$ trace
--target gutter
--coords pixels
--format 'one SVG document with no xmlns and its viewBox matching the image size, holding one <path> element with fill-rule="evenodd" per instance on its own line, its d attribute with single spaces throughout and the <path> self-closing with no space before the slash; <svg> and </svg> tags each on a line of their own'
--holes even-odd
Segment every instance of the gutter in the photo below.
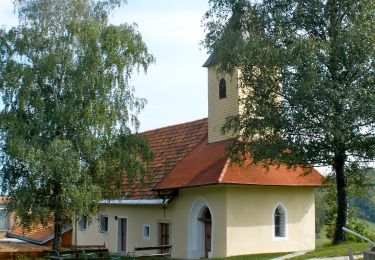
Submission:
<svg viewBox="0 0 375 260">
<path fill-rule="evenodd" d="M 137 199 L 139 200 L 133 199 L 118 199 L 116 200 L 102 200 L 98 203 L 105 205 L 163 205 L 168 204 L 169 200 L 170 199 Z"/>
</svg>

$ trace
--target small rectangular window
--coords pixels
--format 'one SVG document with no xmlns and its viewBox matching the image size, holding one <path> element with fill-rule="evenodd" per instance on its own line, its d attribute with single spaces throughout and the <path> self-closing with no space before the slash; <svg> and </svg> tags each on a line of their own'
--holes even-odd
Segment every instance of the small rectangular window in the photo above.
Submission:
<svg viewBox="0 0 375 260">
<path fill-rule="evenodd" d="M 83 216 L 79 221 L 80 230 L 83 231 L 87 229 L 87 216 Z"/>
<path fill-rule="evenodd" d="M 145 224 L 144 226 L 143 224 L 143 239 L 146 240 L 150 240 L 150 225 Z"/>
<path fill-rule="evenodd" d="M 6 207 L 0 206 L 0 231 L 8 231 L 9 229 L 9 220 L 8 215 L 5 208 Z"/>
<path fill-rule="evenodd" d="M 100 215 L 100 228 L 99 230 L 101 233 L 108 232 L 108 216 Z"/>
</svg>

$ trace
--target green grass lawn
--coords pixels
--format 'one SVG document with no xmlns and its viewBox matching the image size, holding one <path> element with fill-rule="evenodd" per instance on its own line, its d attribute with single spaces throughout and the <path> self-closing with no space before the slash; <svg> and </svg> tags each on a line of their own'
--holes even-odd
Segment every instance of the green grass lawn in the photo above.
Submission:
<svg viewBox="0 0 375 260">
<path fill-rule="evenodd" d="M 326 236 L 326 232 L 327 226 L 324 225 L 319 233 L 319 234 L 316 235 L 316 248 L 319 248 L 325 245 L 330 243 L 331 242 Z"/>
<path fill-rule="evenodd" d="M 322 246 L 311 252 L 304 255 L 295 257 L 290 259 L 298 260 L 319 257 L 328 257 L 343 256 L 347 256 L 348 254 L 348 249 L 352 247 L 353 254 L 356 255 L 356 254 L 360 255 L 364 249 L 370 248 L 370 244 L 363 242 L 357 243 L 359 242 L 346 242 L 341 244 L 337 245 L 334 246 L 329 244 Z"/>
<path fill-rule="evenodd" d="M 215 260 L 256 260 L 270 260 L 270 259 L 285 255 L 290 253 L 273 253 L 271 254 L 265 254 L 247 255 L 235 256 L 231 257 L 221 258 L 212 258 Z M 159 260 L 162 258 L 147 258 L 147 260 Z M 127 257 L 122 257 L 122 260 L 127 260 L 132 259 Z M 146 258 L 143 259 L 146 260 Z M 137 259 L 139 259 L 138 257 Z"/>
<path fill-rule="evenodd" d="M 348 249 L 352 247 L 353 255 L 361 255 L 363 250 L 370 248 L 370 244 L 363 242 L 347 242 L 339 245 L 334 246 L 329 243 L 321 246 L 315 250 L 304 255 L 295 257 L 290 259 L 297 260 L 307 259 L 319 257 L 324 258 L 322 257 L 348 256 Z M 273 253 L 271 254 L 267 254 L 245 255 L 237 256 L 222 258 L 213 258 L 216 260 L 267 260 L 281 256 L 289 254 L 290 253 Z M 125 257 L 121 259 L 128 260 L 130 259 Z"/>
<path fill-rule="evenodd" d="M 212 259 L 219 260 L 257 260 L 269 260 L 273 258 L 277 258 L 277 257 L 289 254 L 290 253 L 274 253 L 270 254 L 263 254 L 249 255 L 245 255 L 235 256 L 224 258 L 214 258 Z"/>
<path fill-rule="evenodd" d="M 369 227 L 370 231 L 375 234 L 375 223 L 369 222 L 370 221 L 365 221 Z"/>
</svg>

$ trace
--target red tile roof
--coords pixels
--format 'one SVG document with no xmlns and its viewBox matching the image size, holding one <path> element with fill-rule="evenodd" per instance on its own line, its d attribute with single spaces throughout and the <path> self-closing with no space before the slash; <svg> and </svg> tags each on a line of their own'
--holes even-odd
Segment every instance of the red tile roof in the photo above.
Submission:
<svg viewBox="0 0 375 260">
<path fill-rule="evenodd" d="M 46 225 L 43 225 L 39 223 L 34 224 L 28 229 L 24 229 L 20 226 L 15 224 L 12 228 L 11 232 L 7 232 L 7 237 L 16 238 L 29 242 L 42 245 L 43 244 L 45 244 L 54 238 L 54 223 L 53 221 L 49 221 Z M 64 225 L 62 232 L 63 234 L 68 231 L 73 229 L 71 225 Z"/>
<path fill-rule="evenodd" d="M 228 158 L 225 153 L 226 146 L 230 145 L 230 141 L 226 140 L 208 144 L 207 138 L 205 138 L 169 173 L 155 188 L 160 190 L 216 184 L 229 184 L 283 186 L 320 186 L 323 178 L 314 168 L 310 173 L 306 175 L 304 170 L 301 166 L 294 169 L 289 169 L 285 166 L 270 166 L 268 170 L 262 166 L 258 165 L 253 165 L 248 161 L 241 166 L 230 164 Z"/>
<path fill-rule="evenodd" d="M 227 160 L 225 154 L 225 146 L 231 142 L 229 141 L 225 141 L 208 144 L 207 141 L 207 137 L 194 148 L 192 152 L 177 165 L 157 186 L 156 189 L 165 189 L 185 187 L 218 183 L 219 179 Z"/>
<path fill-rule="evenodd" d="M 322 177 L 314 168 L 308 175 L 304 176 L 304 170 L 300 166 L 296 169 L 289 169 L 284 166 L 277 167 L 273 166 L 269 167 L 268 171 L 261 166 L 250 165 L 250 162 L 245 162 L 245 166 L 231 165 L 225 153 L 226 146 L 230 145 L 231 140 L 226 140 L 208 144 L 208 129 L 207 118 L 195 121 L 161 128 L 141 133 L 144 136 L 148 139 L 148 143 L 154 155 L 154 159 L 150 165 L 151 177 L 147 179 L 141 184 L 136 184 L 125 190 L 124 199 L 152 199 L 159 198 L 157 191 L 163 191 L 187 187 L 217 184 L 265 185 L 302 186 L 321 186 Z"/>
<path fill-rule="evenodd" d="M 185 156 L 199 143 L 207 136 L 207 129 L 208 127 L 207 118 L 199 120 L 152 130 L 140 133 L 147 138 L 149 146 L 154 156 L 154 158 L 150 166 L 152 177 L 145 180 L 142 184 L 134 185 L 129 189 L 126 190 L 124 198 L 129 199 L 147 199 L 158 198 L 157 193 L 153 190 L 158 183 L 167 176 Z"/>
</svg>

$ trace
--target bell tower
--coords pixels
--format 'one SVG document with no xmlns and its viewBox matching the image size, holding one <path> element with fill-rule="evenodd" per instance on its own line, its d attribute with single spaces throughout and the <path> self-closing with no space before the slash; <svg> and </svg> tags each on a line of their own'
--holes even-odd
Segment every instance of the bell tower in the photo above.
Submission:
<svg viewBox="0 0 375 260">
<path fill-rule="evenodd" d="M 228 74 L 222 74 L 217 71 L 218 67 L 212 54 L 202 66 L 207 68 L 208 76 L 208 142 L 211 143 L 231 138 L 235 135 L 229 133 L 224 135 L 221 133 L 221 129 L 227 117 L 233 115 L 237 115 L 239 112 L 239 92 L 238 87 L 239 73 L 237 69 L 232 75 Z"/>
</svg>

